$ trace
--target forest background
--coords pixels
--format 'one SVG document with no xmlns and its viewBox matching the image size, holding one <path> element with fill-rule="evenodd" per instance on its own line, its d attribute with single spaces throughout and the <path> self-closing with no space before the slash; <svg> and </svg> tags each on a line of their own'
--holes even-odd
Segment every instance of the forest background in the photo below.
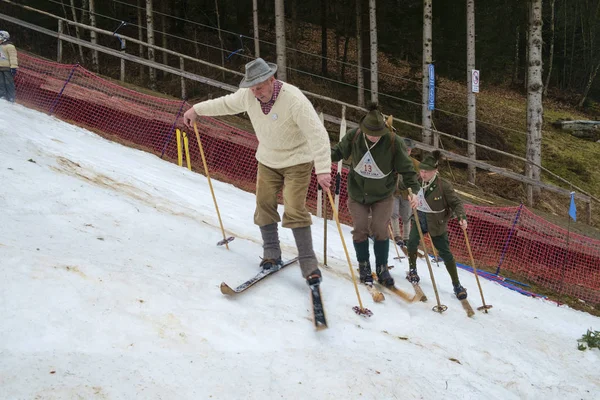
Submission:
<svg viewBox="0 0 600 400">
<path fill-rule="evenodd" d="M 368 100 L 370 79 L 369 6 L 376 2 L 379 86 L 378 99 L 385 113 L 417 124 L 421 123 L 423 46 L 423 0 L 322 0 L 287 0 L 284 6 L 286 26 L 286 80 L 306 90 L 350 103 L 357 103 L 359 61 Z M 600 151 L 599 138 L 580 139 L 555 128 L 552 123 L 561 119 L 600 119 L 600 80 L 597 76 L 600 65 L 600 0 L 537 0 L 542 6 L 544 113 L 541 165 L 598 198 L 600 194 L 600 175 L 595 164 Z M 0 12 L 55 30 L 56 20 L 14 5 L 25 5 L 87 24 L 91 23 L 90 2 L 94 5 L 95 26 L 124 35 L 148 39 L 146 10 L 150 2 L 154 19 L 154 39 L 157 45 L 242 72 L 243 65 L 255 56 L 252 1 L 216 0 L 102 0 L 24 0 L 0 2 Z M 526 116 L 528 27 L 531 1 L 517 0 L 475 0 L 476 43 L 476 68 L 481 71 L 481 91 L 477 96 L 477 142 L 524 158 L 527 134 Z M 434 128 L 466 139 L 467 125 L 467 1 L 432 0 L 433 61 L 436 68 L 436 109 L 433 114 Z M 495 174 L 478 171 L 476 185 L 462 188 L 476 197 L 496 205 L 521 203 L 525 198 L 524 186 Z M 261 57 L 274 62 L 276 57 L 275 1 L 256 1 Z M 158 73 L 154 83 L 146 67 L 128 69 L 127 82 L 137 89 L 151 87 L 165 95 L 178 97 L 180 86 L 179 77 Z M 56 39 L 16 26 L 7 26 L 17 47 L 56 60 Z M 110 78 L 119 79 L 119 60 L 100 54 L 98 64 L 93 62 L 91 51 L 65 44 L 63 62 L 77 62 Z M 546 217 L 563 226 L 568 210 L 568 199 L 544 192 L 535 208 Z M 524 164 L 486 150 L 478 150 L 477 159 L 523 174 Z M 186 70 L 235 85 L 240 78 L 203 65 L 190 65 Z M 226 93 L 212 87 L 190 82 L 188 90 L 190 101 L 213 97 Z M 452 163 L 444 172 L 460 186 L 466 181 L 466 165 Z M 451 151 L 467 154 L 464 143 L 443 137 L 440 145 Z M 340 106 L 315 100 L 316 107 L 332 115 L 340 115 Z M 399 133 L 420 141 L 421 130 L 400 124 Z M 178 58 L 157 52 L 155 60 L 174 66 L 180 65 Z M 117 49 L 119 42 L 114 38 L 99 36 L 98 43 Z M 148 57 L 147 48 L 129 45 L 128 52 Z M 600 238 L 597 231 L 577 224 L 573 229 Z M 67 27 L 67 33 L 87 38 L 90 32 Z M 251 130 L 246 120 L 229 118 L 228 122 Z M 339 128 L 328 126 L 332 141 L 336 141 Z M 593 213 L 591 225 L 600 226 L 600 217 Z M 548 175 L 542 175 L 543 180 L 565 186 Z M 349 118 L 356 121 L 362 116 L 349 110 Z M 358 33 L 362 38 L 360 52 L 357 45 Z"/>
</svg>

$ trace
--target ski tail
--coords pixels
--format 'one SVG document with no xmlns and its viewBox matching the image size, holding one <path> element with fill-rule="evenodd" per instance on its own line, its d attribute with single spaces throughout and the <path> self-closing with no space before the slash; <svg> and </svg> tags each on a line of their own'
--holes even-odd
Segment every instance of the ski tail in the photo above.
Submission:
<svg viewBox="0 0 600 400">
<path fill-rule="evenodd" d="M 298 261 L 298 256 L 289 260 L 283 262 L 283 264 L 277 268 L 273 268 L 268 270 L 262 270 L 257 274 L 253 277 L 249 279 L 235 288 L 232 288 L 224 282 L 221 283 L 220 288 L 222 294 L 227 295 L 233 295 L 238 294 L 243 292 L 249 288 L 267 277 L 292 264 Z"/>
<path fill-rule="evenodd" d="M 323 330 L 327 328 L 327 323 L 319 284 L 310 286 L 311 297 L 311 301 L 313 314 L 313 320 L 315 327 L 317 331 Z"/>
<path fill-rule="evenodd" d="M 463 308 L 465 311 L 468 317 L 472 317 L 475 313 L 467 299 L 460 300 L 461 303 Z"/>
</svg>

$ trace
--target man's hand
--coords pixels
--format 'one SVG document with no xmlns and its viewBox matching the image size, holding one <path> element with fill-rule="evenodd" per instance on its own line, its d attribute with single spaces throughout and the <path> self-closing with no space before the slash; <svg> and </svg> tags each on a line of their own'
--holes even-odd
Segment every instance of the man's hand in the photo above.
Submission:
<svg viewBox="0 0 600 400">
<path fill-rule="evenodd" d="M 321 173 L 323 174 L 318 174 L 316 175 L 317 179 L 317 181 L 321 187 L 325 190 L 329 189 L 331 185 L 331 177 L 330 173 Z"/>
<path fill-rule="evenodd" d="M 408 198 L 410 205 L 412 209 L 416 209 L 418 206 L 418 201 L 417 196 L 413 194 L 409 194 Z"/>
<path fill-rule="evenodd" d="M 193 107 L 192 107 L 184 113 L 183 117 L 183 121 L 185 125 L 192 129 L 194 124 L 197 120 L 198 119 L 198 115 L 195 111 Z"/>
<path fill-rule="evenodd" d="M 467 229 L 467 220 L 465 219 L 460 219 L 459 222 L 459 226 L 463 229 Z"/>
<path fill-rule="evenodd" d="M 16 76 L 17 72 L 17 68 L 11 68 L 10 70 L 13 77 Z"/>
</svg>

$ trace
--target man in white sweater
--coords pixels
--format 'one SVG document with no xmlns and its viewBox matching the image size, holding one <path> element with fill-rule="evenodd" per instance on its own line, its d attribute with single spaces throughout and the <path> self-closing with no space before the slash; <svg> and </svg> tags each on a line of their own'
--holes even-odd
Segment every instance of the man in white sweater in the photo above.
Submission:
<svg viewBox="0 0 600 400">
<path fill-rule="evenodd" d="M 197 103 L 184 114 L 184 123 L 191 128 L 200 116 L 230 115 L 247 112 L 259 141 L 256 156 L 258 163 L 256 190 L 256 208 L 253 222 L 260 227 L 264 249 L 261 267 L 267 269 L 276 267 L 282 262 L 277 223 L 282 220 L 277 210 L 277 193 L 283 189 L 284 211 L 281 226 L 292 229 L 298 250 L 299 261 L 303 277 L 307 279 L 309 285 L 320 284 L 321 274 L 313 247 L 311 231 L 311 217 L 306 207 L 306 198 L 314 165 L 317 181 L 324 190 L 328 190 L 331 183 L 331 168 L 330 145 L 328 134 L 309 100 L 297 87 L 275 79 L 276 65 L 259 58 L 245 65 L 245 75 L 236 92 L 219 98 Z"/>
</svg>

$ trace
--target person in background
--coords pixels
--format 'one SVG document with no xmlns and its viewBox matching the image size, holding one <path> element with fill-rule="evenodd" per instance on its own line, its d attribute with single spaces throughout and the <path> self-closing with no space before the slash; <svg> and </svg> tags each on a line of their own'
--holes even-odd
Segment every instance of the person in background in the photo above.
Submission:
<svg viewBox="0 0 600 400">
<path fill-rule="evenodd" d="M 17 72 L 18 64 L 17 51 L 15 47 L 10 41 L 10 34 L 6 31 L 0 31 L 0 98 L 4 98 L 10 102 L 15 102 L 15 89 L 14 78 Z"/>
<path fill-rule="evenodd" d="M 439 176 L 438 166 L 441 156 L 440 151 L 435 151 L 430 155 L 425 156 L 419 166 L 419 171 L 421 187 L 417 195 L 417 210 L 419 221 L 415 221 L 412 225 L 407 246 L 409 262 L 409 272 L 406 278 L 412 283 L 417 283 L 421 280 L 418 275 L 416 266 L 417 252 L 420 237 L 416 223 L 420 223 L 423 234 L 429 233 L 433 244 L 437 248 L 439 255 L 443 260 L 452 281 L 454 292 L 458 299 L 462 300 L 467 298 L 467 291 L 460 283 L 458 276 L 456 263 L 453 255 L 450 250 L 447 228 L 449 220 L 453 214 L 458 218 L 460 227 L 467 229 L 467 220 L 462 201 L 453 188 L 452 184 Z"/>
<path fill-rule="evenodd" d="M 404 252 L 407 252 L 406 247 L 409 237 L 412 215 L 412 209 L 408 197 L 408 187 L 405 185 L 401 175 L 398 175 L 398 180 L 397 189 L 394 195 L 394 199 L 393 212 L 391 218 L 391 224 L 393 235 L 393 239 L 397 245 L 401 247 Z M 414 147 L 414 142 L 408 138 L 403 138 L 409 158 Z M 415 171 L 418 173 L 419 169 L 419 161 L 411 157 Z M 403 227 L 401 236 L 399 218 L 402 218 Z"/>
<path fill-rule="evenodd" d="M 353 222 L 353 242 L 359 267 L 360 280 L 364 283 L 373 283 L 371 270 L 368 238 L 370 231 L 373 233 L 377 280 L 385 286 L 394 286 L 394 280 L 388 270 L 389 241 L 389 226 L 394 200 L 393 195 L 396 189 L 396 173 L 401 175 L 405 184 L 416 192 L 419 187 L 413 164 L 408 156 L 402 139 L 387 127 L 383 116 L 376 104 L 371 104 L 368 112 L 361 120 L 358 128 L 350 129 L 341 141 L 331 149 L 331 157 L 334 162 L 351 157 L 351 167 L 347 178 L 348 206 Z"/>
<path fill-rule="evenodd" d="M 306 207 L 306 198 L 314 165 L 317 181 L 324 190 L 329 190 L 331 182 L 331 165 L 329 136 L 311 103 L 297 87 L 274 78 L 278 65 L 265 62 L 261 57 L 245 65 L 245 75 L 236 92 L 222 97 L 197 103 L 184 114 L 184 123 L 192 128 L 199 116 L 213 116 L 237 114 L 247 112 L 259 141 L 255 157 L 258 161 L 256 189 L 256 208 L 253 222 L 259 226 L 263 242 L 263 258 L 260 266 L 264 269 L 275 268 L 282 264 L 281 253 L 278 231 L 278 223 L 281 219 L 277 209 L 277 194 L 282 190 L 284 206 L 282 226 L 292 229 L 297 247 L 300 267 L 303 276 L 311 286 L 320 284 L 322 278 L 314 250 L 311 229 L 312 219 Z"/>
</svg>

